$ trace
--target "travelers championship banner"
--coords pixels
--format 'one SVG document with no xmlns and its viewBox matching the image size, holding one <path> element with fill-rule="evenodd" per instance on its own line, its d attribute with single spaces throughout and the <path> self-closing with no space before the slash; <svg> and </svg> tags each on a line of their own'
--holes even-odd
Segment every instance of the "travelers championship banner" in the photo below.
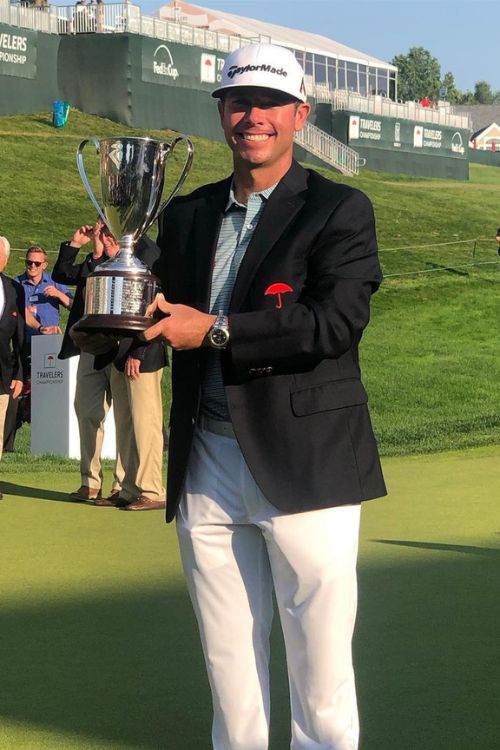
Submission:
<svg viewBox="0 0 500 750">
<path fill-rule="evenodd" d="M 16 76 L 20 77 L 33 79 L 36 77 L 37 69 L 36 65 L 37 59 L 37 33 L 23 28 L 17 28 L 0 24 L 0 75 Z"/>
<path fill-rule="evenodd" d="M 380 149 L 396 150 L 414 153 L 421 153 L 466 159 L 467 155 L 469 135 L 468 131 L 426 122 L 418 122 L 360 114 L 349 114 L 348 131 L 348 143 L 352 148 L 363 147 L 374 147 Z"/>
<path fill-rule="evenodd" d="M 217 52 L 205 52 L 200 47 L 187 46 L 146 37 L 142 37 L 142 82 L 155 83 L 162 85 L 177 85 L 183 87 L 211 91 L 215 83 L 220 80 L 220 75 L 225 59 L 225 54 Z"/>
</svg>

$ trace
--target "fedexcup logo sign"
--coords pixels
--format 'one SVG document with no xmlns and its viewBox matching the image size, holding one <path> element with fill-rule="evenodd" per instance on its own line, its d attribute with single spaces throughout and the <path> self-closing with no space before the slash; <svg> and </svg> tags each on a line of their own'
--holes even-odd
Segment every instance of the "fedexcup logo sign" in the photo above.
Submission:
<svg viewBox="0 0 500 750">
<path fill-rule="evenodd" d="M 458 131 L 454 133 L 452 139 L 451 148 L 452 152 L 462 155 L 464 154 L 465 150 L 462 139 L 461 135 Z"/>
<path fill-rule="evenodd" d="M 266 72 L 284 77 L 287 77 L 288 73 L 282 68 L 277 68 L 268 64 L 255 65 L 249 64 L 244 66 L 237 66 L 235 65 L 231 66 L 227 73 L 228 78 L 232 79 L 236 76 L 251 72 L 259 71 Z"/>
<path fill-rule="evenodd" d="M 153 72 L 159 75 L 169 77 L 175 80 L 179 77 L 179 73 L 174 64 L 170 51 L 166 45 L 159 45 L 156 49 L 153 55 Z"/>
</svg>

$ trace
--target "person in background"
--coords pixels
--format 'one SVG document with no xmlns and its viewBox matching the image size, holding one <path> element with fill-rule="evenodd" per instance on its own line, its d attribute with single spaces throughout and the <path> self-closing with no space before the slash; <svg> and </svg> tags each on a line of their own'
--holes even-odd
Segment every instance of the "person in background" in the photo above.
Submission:
<svg viewBox="0 0 500 750">
<path fill-rule="evenodd" d="M 6 237 L 0 235 L 0 460 L 2 455 L 5 417 L 10 396 L 16 399 L 20 396 L 23 386 L 23 367 L 22 356 L 24 336 L 24 295 L 21 286 L 14 280 L 4 275 L 4 271 L 10 255 L 10 244 Z M 0 493 L 0 499 L 4 496 Z"/>
<path fill-rule="evenodd" d="M 44 248 L 39 245 L 31 245 L 27 251 L 25 261 L 25 272 L 15 277 L 16 281 L 20 283 L 24 290 L 25 298 L 25 331 L 23 356 L 27 366 L 23 396 L 19 399 L 10 398 L 5 421 L 4 438 L 4 450 L 12 452 L 14 447 L 16 432 L 24 421 L 30 421 L 31 366 L 31 344 L 33 336 L 46 334 L 60 333 L 60 307 L 70 309 L 72 296 L 67 288 L 54 282 L 48 270 L 47 254 Z"/>
<path fill-rule="evenodd" d="M 274 589 L 284 637 L 290 690 L 293 750 L 357 750 L 359 725 L 351 647 L 357 604 L 356 566 L 361 502 L 386 494 L 359 364 L 359 344 L 370 317 L 370 298 L 381 282 L 372 202 L 360 191 L 300 166 L 293 158 L 294 134 L 303 128 L 309 114 L 302 69 L 291 51 L 271 44 L 251 44 L 228 54 L 216 91 L 222 128 L 233 158 L 233 172 L 228 178 L 174 199 L 160 216 L 158 241 L 164 263 L 160 277 L 164 291 L 149 309 L 166 315 L 143 333 L 147 341 L 160 337 L 172 347 L 172 397 L 167 488 L 167 521 L 176 518 L 182 561 L 200 632 L 213 700 L 212 742 L 214 750 L 268 750 L 270 713 L 269 662 Z"/>
<path fill-rule="evenodd" d="M 84 499 L 98 506 L 113 506 L 132 511 L 153 510 L 165 508 L 165 490 L 162 479 L 162 457 L 163 447 L 161 381 L 163 369 L 167 363 L 165 348 L 161 342 L 148 344 L 133 337 L 124 337 L 104 355 L 97 356 L 81 351 L 78 371 L 75 407 L 80 427 L 82 487 L 70 496 L 75 500 Z M 78 335 L 69 333 L 84 312 L 83 281 L 105 257 L 114 257 L 119 249 L 117 242 L 101 221 L 93 228 L 94 252 L 82 265 L 75 297 L 76 314 L 70 314 L 60 357 L 71 351 L 79 352 Z M 103 423 L 112 400 L 117 442 L 117 461 L 112 492 L 108 497 L 101 496 L 102 472 L 100 460 L 103 432 Z M 88 225 L 77 230 L 71 243 L 61 246 L 60 261 L 56 266 L 59 279 L 65 271 L 69 283 L 78 249 L 88 241 L 91 229 Z M 138 244 L 135 255 L 151 268 L 159 258 L 159 249 L 150 239 L 144 238 Z M 80 340 L 85 340 L 86 334 L 79 333 Z"/>
<path fill-rule="evenodd" d="M 105 240 L 108 232 L 100 218 L 95 224 L 86 224 L 77 229 L 70 240 L 61 244 L 58 257 L 55 263 L 52 276 L 59 283 L 75 287 L 74 299 L 67 322 L 59 355 L 60 360 L 79 355 L 74 404 L 80 431 L 80 466 L 81 482 L 80 487 L 69 495 L 72 501 L 94 503 L 102 499 L 102 485 L 103 477 L 101 454 L 104 436 L 104 421 L 111 405 L 114 390 L 109 368 L 100 371 L 94 370 L 94 356 L 80 351 L 69 334 L 72 327 L 84 315 L 85 290 L 87 277 L 104 261 L 117 253 L 112 243 L 106 242 L 109 248 L 105 251 Z M 110 498 L 116 498 L 121 494 L 124 477 L 121 446 L 118 442 Z M 93 248 L 81 261 L 76 262 L 81 249 L 89 247 L 92 242 Z"/>
<path fill-rule="evenodd" d="M 61 333 L 60 325 L 60 307 L 68 309 L 71 307 L 73 296 L 66 286 L 55 282 L 47 270 L 48 266 L 47 254 L 44 248 L 39 245 L 33 245 L 28 248 L 25 261 L 26 271 L 15 278 L 24 289 L 27 312 L 32 314 L 26 318 L 26 329 L 25 344 L 30 351 L 32 335 L 40 334 Z"/>
</svg>

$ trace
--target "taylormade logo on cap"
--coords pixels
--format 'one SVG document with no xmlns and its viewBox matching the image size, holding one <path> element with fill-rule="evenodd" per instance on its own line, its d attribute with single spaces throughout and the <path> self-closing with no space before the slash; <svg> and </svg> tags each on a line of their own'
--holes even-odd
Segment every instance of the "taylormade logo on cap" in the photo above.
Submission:
<svg viewBox="0 0 500 750">
<path fill-rule="evenodd" d="M 292 52 L 285 48 L 270 44 L 250 44 L 231 53 L 225 61 L 220 85 L 213 91 L 212 96 L 219 97 L 223 95 L 226 90 L 239 87 L 255 87 L 272 89 L 286 94 L 304 103 L 306 99 L 303 70 Z"/>
<path fill-rule="evenodd" d="M 281 75 L 286 77 L 288 74 L 283 68 L 277 69 L 269 65 L 261 64 L 263 65 L 247 65 L 244 67 L 238 67 L 234 65 L 227 71 L 227 75 L 231 80 L 237 75 L 246 73 L 250 71 L 255 71 L 259 70 L 272 73 L 277 75 Z"/>
</svg>

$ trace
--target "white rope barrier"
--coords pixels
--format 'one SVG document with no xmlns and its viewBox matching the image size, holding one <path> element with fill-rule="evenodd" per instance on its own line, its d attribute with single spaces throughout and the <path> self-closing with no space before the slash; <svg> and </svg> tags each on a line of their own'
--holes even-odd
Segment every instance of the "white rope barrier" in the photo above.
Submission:
<svg viewBox="0 0 500 750">
<path fill-rule="evenodd" d="M 408 245 L 391 248 L 379 248 L 378 252 L 393 252 L 403 250 L 423 249 L 453 245 L 483 242 L 493 242 L 494 238 L 490 237 L 485 238 L 474 238 L 463 240 L 449 241 L 440 243 L 417 245 Z"/>
</svg>

